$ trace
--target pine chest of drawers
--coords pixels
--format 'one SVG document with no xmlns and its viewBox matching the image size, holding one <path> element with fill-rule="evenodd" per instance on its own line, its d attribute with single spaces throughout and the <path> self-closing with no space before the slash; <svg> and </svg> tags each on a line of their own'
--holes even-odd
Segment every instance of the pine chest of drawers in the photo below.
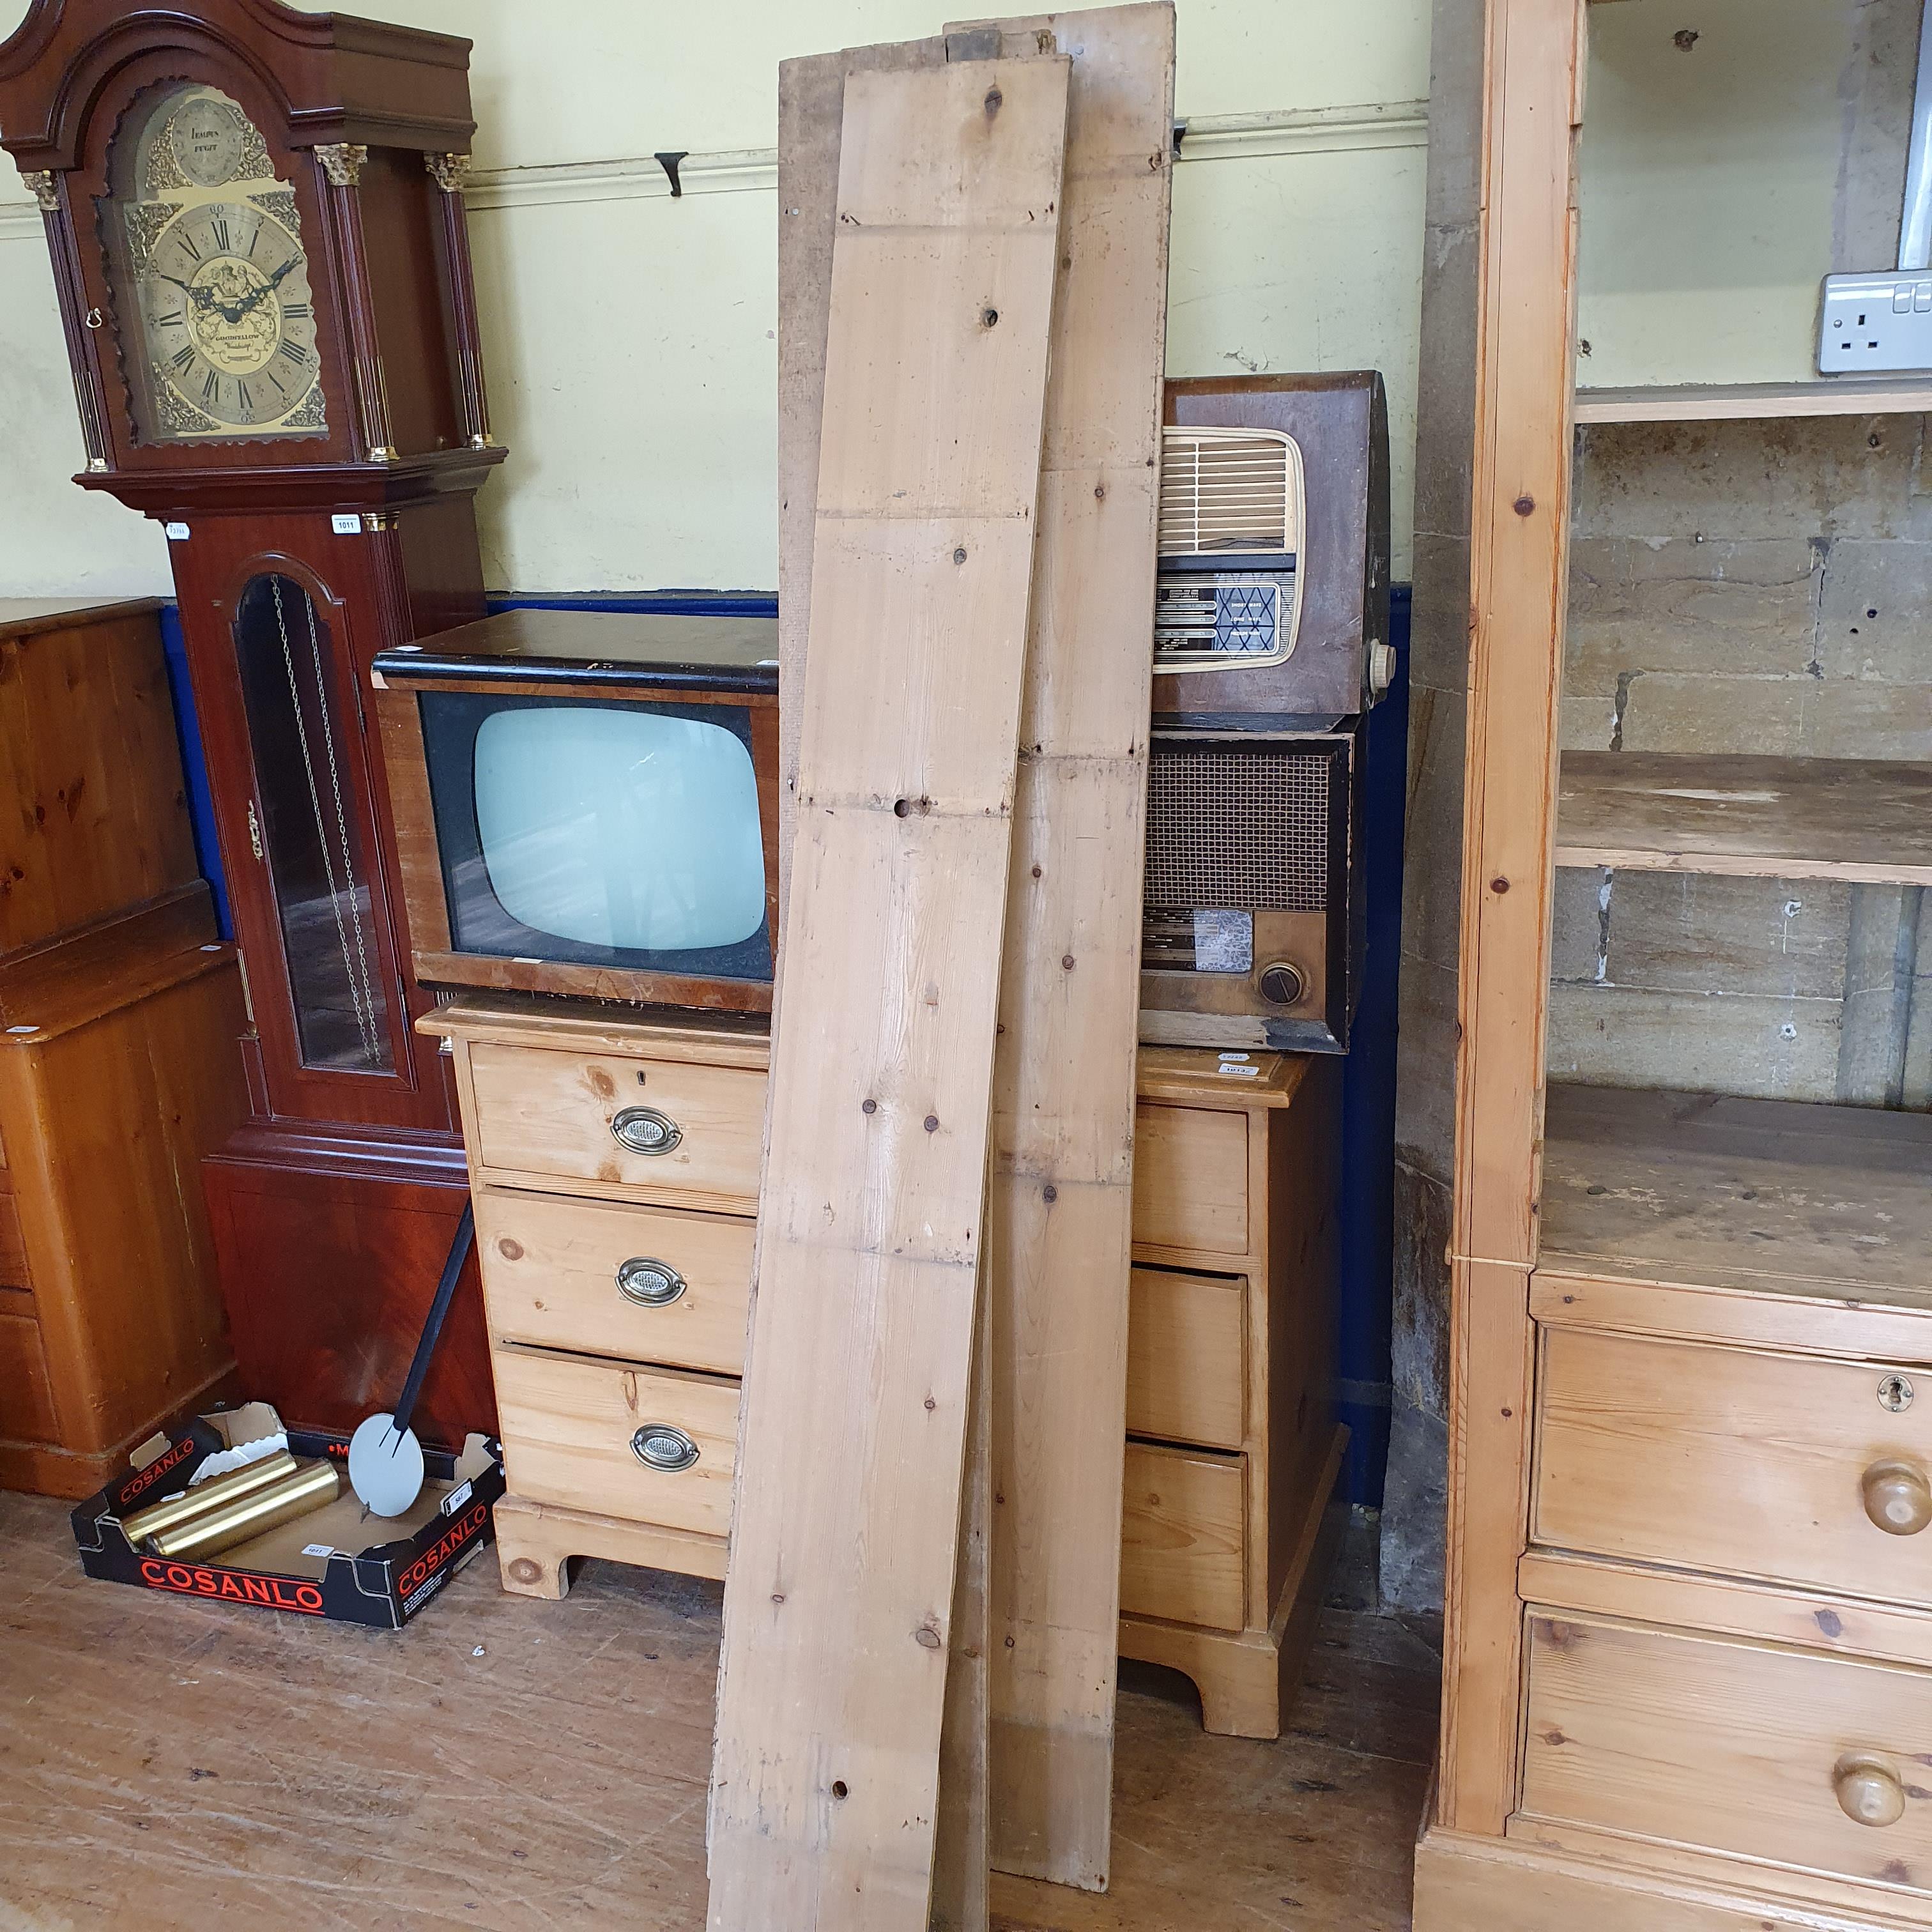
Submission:
<svg viewBox="0 0 1932 1932">
<path fill-rule="evenodd" d="M 460 1096 L 509 1492 L 496 1510 L 505 1586 L 531 1595 L 561 1597 L 572 1557 L 590 1555 L 718 1579 L 724 1574 L 759 1180 L 768 1042 L 764 1033 L 730 1023 L 644 1024 L 576 1002 L 464 995 L 422 1022 L 449 1040 Z M 1274 1736 L 1320 1606 L 1342 1442 L 1330 1397 L 1339 1066 L 1333 1060 L 1263 1055 L 1226 1071 L 1212 1053 L 1144 1049 L 1139 1083 L 1124 1516 L 1121 1654 L 1179 1667 L 1198 1682 L 1210 1730 Z"/>
</svg>

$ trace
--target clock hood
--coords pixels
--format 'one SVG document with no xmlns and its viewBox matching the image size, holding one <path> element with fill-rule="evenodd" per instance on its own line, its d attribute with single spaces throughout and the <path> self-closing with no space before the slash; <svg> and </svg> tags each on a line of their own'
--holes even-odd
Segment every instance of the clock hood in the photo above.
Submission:
<svg viewBox="0 0 1932 1932">
<path fill-rule="evenodd" d="M 467 150 L 474 133 L 468 86 L 469 40 L 344 14 L 304 13 L 272 0 L 187 0 L 187 4 L 130 8 L 112 0 L 36 0 L 19 28 L 0 46 L 0 142 L 23 172 L 65 171 L 78 165 L 98 97 L 125 64 L 160 49 L 220 52 L 245 65 L 284 109 L 287 144 L 296 147 L 346 142 L 436 152 Z"/>
</svg>

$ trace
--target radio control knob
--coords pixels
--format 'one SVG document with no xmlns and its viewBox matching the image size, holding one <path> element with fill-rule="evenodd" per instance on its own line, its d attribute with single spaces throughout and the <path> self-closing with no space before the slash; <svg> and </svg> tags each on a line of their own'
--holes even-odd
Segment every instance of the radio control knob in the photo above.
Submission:
<svg viewBox="0 0 1932 1932">
<path fill-rule="evenodd" d="M 1369 644 L 1367 656 L 1368 685 L 1372 702 L 1378 701 L 1387 692 L 1393 682 L 1396 667 L 1396 654 L 1391 645 L 1375 640 Z"/>
<path fill-rule="evenodd" d="M 1275 962 L 1264 968 L 1259 976 L 1259 989 L 1263 998 L 1271 1004 L 1286 1006 L 1294 1005 L 1302 999 L 1306 986 L 1304 975 L 1297 966 L 1288 962 Z"/>
</svg>

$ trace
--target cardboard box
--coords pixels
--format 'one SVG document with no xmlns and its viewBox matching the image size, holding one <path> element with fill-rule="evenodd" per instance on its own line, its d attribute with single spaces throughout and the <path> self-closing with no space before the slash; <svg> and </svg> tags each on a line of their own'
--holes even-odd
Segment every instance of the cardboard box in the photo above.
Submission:
<svg viewBox="0 0 1932 1932">
<path fill-rule="evenodd" d="M 439 1593 L 457 1570 L 494 1540 L 492 1506 L 506 1490 L 500 1450 L 494 1440 L 472 1433 L 458 1456 L 425 1448 L 428 1474 L 422 1495 L 404 1516 L 389 1520 L 369 1516 L 346 1482 L 347 1438 L 301 1430 L 287 1431 L 288 1449 L 299 1460 L 326 1456 L 344 1472 L 342 1492 L 334 1502 L 211 1559 L 164 1559 L 134 1548 L 122 1529 L 122 1518 L 186 1489 L 196 1471 L 211 1457 L 282 1432 L 283 1424 L 271 1405 L 255 1403 L 190 1418 L 143 1444 L 131 1470 L 73 1511 L 71 1521 L 86 1574 L 154 1590 L 224 1600 L 385 1628 L 400 1628 Z"/>
</svg>

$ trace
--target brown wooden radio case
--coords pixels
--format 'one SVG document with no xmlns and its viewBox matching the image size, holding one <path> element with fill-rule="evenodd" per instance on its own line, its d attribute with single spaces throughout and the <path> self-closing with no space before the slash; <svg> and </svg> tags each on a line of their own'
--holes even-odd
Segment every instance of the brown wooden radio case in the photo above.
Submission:
<svg viewBox="0 0 1932 1932">
<path fill-rule="evenodd" d="M 1289 656 L 1279 663 L 1155 676 L 1152 706 L 1157 721 L 1261 729 L 1347 718 L 1370 708 L 1386 686 L 1388 662 L 1390 530 L 1387 406 L 1379 372 L 1358 371 L 1174 380 L 1166 384 L 1166 421 L 1176 428 L 1267 429 L 1289 436 L 1300 450 L 1306 491 L 1305 520 L 1294 556 L 1302 602 L 1297 640 Z"/>
<path fill-rule="evenodd" d="M 1139 1036 L 1146 1043 L 1323 1053 L 1345 1051 L 1359 992 L 1366 938 L 1366 898 L 1360 878 L 1362 720 L 1336 730 L 1295 733 L 1156 730 L 1150 740 Z"/>
</svg>

